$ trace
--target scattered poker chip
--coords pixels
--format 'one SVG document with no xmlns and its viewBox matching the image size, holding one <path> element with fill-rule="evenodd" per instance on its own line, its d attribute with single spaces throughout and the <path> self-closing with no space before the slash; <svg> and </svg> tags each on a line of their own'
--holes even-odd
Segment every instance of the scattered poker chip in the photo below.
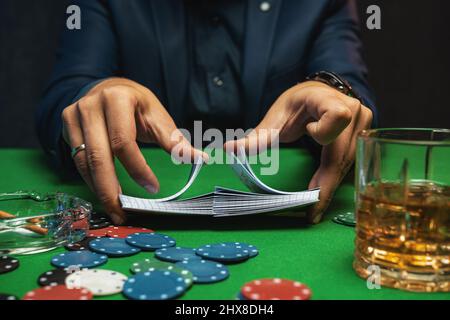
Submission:
<svg viewBox="0 0 450 320">
<path fill-rule="evenodd" d="M 93 216 L 89 221 L 90 225 L 89 228 L 90 230 L 94 230 L 99 229 L 106 228 L 112 225 L 112 224 L 108 218 L 103 216 Z"/>
<path fill-rule="evenodd" d="M 213 283 L 218 282 L 224 280 L 229 277 L 229 273 L 228 268 L 224 265 L 216 262 L 204 260 L 187 260 L 176 263 L 176 265 L 189 271 L 193 274 L 194 283 Z"/>
<path fill-rule="evenodd" d="M 173 262 L 177 262 L 185 260 L 191 260 L 193 259 L 198 260 L 202 258 L 195 253 L 195 249 L 191 248 L 179 247 L 171 247 L 167 248 L 162 248 L 155 251 L 155 257 L 163 261 Z"/>
<path fill-rule="evenodd" d="M 65 245 L 65 249 L 72 251 L 89 250 L 89 245 L 88 247 L 89 242 L 97 238 L 95 237 L 85 237 L 84 239 L 78 242 L 72 243 Z"/>
<path fill-rule="evenodd" d="M 51 264 L 59 268 L 75 267 L 84 268 L 91 268 L 99 266 L 107 262 L 108 258 L 107 256 L 85 250 L 83 251 L 73 251 L 59 254 L 55 256 L 51 259 Z"/>
<path fill-rule="evenodd" d="M 194 282 L 194 275 L 188 270 L 179 266 L 177 266 L 172 264 L 166 269 L 172 272 L 174 272 L 180 275 L 184 278 L 185 283 L 188 288 L 192 286 Z"/>
<path fill-rule="evenodd" d="M 223 243 L 227 245 L 236 246 L 237 248 L 241 248 L 248 251 L 249 255 L 249 259 L 250 258 L 256 257 L 259 253 L 258 248 L 255 246 L 250 244 L 239 242 L 225 242 Z"/>
<path fill-rule="evenodd" d="M 2 293 L 0 293 L 0 301 L 5 301 L 9 300 L 10 301 L 14 300 L 18 300 L 18 297 L 13 295 Z"/>
<path fill-rule="evenodd" d="M 124 239 L 116 238 L 98 238 L 89 242 L 89 248 L 93 251 L 105 254 L 111 257 L 121 257 L 133 255 L 139 253 L 141 250 L 128 244 Z"/>
<path fill-rule="evenodd" d="M 346 213 L 337 215 L 332 219 L 335 223 L 347 226 L 354 227 L 356 226 L 356 222 L 355 215 L 353 212 L 348 212 Z"/>
<path fill-rule="evenodd" d="M 158 270 L 162 271 L 166 271 L 166 270 L 178 273 L 184 277 L 186 285 L 189 287 L 193 284 L 193 280 L 194 276 L 190 271 L 184 268 L 175 265 L 175 264 L 157 260 L 153 259 L 146 259 L 133 263 L 130 269 L 131 272 L 135 274 L 142 272 L 153 271 Z"/>
<path fill-rule="evenodd" d="M 10 272 L 18 268 L 20 264 L 18 259 L 5 255 L 1 256 L 0 257 L 0 274 Z"/>
<path fill-rule="evenodd" d="M 70 289 L 63 285 L 59 285 L 57 286 L 48 286 L 36 289 L 29 292 L 23 297 L 23 300 L 91 300 L 93 296 L 92 292 L 84 288 L 80 289 Z"/>
<path fill-rule="evenodd" d="M 73 273 L 66 278 L 65 281 L 66 286 L 70 289 L 75 288 L 75 289 L 84 288 L 89 290 L 95 296 L 103 296 L 116 294 L 121 292 L 123 288 L 124 283 L 128 278 L 124 275 L 118 272 L 109 270 L 97 269 L 84 269 Z"/>
<path fill-rule="evenodd" d="M 203 258 L 220 262 L 227 263 L 233 263 L 243 261 L 249 259 L 249 251 L 243 247 L 235 245 L 235 243 L 219 243 L 217 244 L 205 245 L 197 249 L 195 253 Z"/>
<path fill-rule="evenodd" d="M 106 229 L 108 229 L 106 235 L 110 237 L 117 238 L 125 238 L 130 235 L 136 233 L 153 233 L 154 231 L 150 229 L 140 227 L 124 226 L 111 226 Z"/>
<path fill-rule="evenodd" d="M 311 290 L 305 285 L 299 282 L 285 279 L 273 278 L 275 279 L 263 279 L 251 281 L 243 286 L 241 290 L 241 293 L 244 299 L 251 300 L 309 300 L 311 297 Z"/>
<path fill-rule="evenodd" d="M 108 229 L 109 228 L 104 228 L 100 229 L 90 230 L 87 232 L 87 236 L 90 237 L 106 237 Z"/>
<path fill-rule="evenodd" d="M 41 286 L 49 286 L 64 285 L 65 283 L 66 278 L 69 276 L 70 272 L 65 268 L 63 269 L 56 269 L 44 272 L 38 278 L 38 284 Z"/>
<path fill-rule="evenodd" d="M 176 298 L 184 293 L 188 287 L 185 282 L 185 279 L 179 274 L 174 272 L 157 270 L 153 271 L 143 272 L 137 274 L 126 281 L 123 289 L 123 293 L 127 298 L 137 300 L 164 300 Z"/>
<path fill-rule="evenodd" d="M 248 299 L 245 299 L 241 292 L 239 292 L 236 296 L 236 300 L 246 300 Z"/>
<path fill-rule="evenodd" d="M 152 251 L 163 248 L 172 247 L 176 245 L 176 241 L 172 238 L 166 235 L 157 233 L 135 233 L 126 237 L 126 242 L 133 246 L 140 248 L 146 251 Z"/>
<path fill-rule="evenodd" d="M 130 271 L 135 274 L 137 273 L 151 271 L 163 269 L 161 270 L 169 270 L 169 267 L 174 265 L 171 263 L 165 262 L 153 259 L 149 259 L 147 258 L 140 261 L 134 262 L 131 266 Z"/>
</svg>

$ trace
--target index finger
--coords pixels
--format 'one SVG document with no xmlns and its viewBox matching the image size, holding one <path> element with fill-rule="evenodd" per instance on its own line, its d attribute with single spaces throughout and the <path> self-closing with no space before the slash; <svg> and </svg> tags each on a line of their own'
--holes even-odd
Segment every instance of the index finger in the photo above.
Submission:
<svg viewBox="0 0 450 320">
<path fill-rule="evenodd" d="M 333 141 L 348 127 L 351 122 L 353 117 L 353 113 L 351 109 L 345 101 L 337 96 L 328 94 L 327 96 L 322 96 L 316 93 L 310 96 L 306 108 L 307 112 L 313 120 L 306 125 L 306 130 L 312 138 L 322 145 L 328 145 Z"/>
<path fill-rule="evenodd" d="M 134 100 L 130 98 L 128 93 L 115 90 L 105 95 L 105 103 L 104 112 L 106 120 L 107 129 L 112 152 L 120 161 L 133 179 L 150 193 L 157 193 L 159 190 L 159 183 L 155 175 L 147 163 L 136 141 L 137 132 L 136 128 L 135 111 Z"/>
</svg>

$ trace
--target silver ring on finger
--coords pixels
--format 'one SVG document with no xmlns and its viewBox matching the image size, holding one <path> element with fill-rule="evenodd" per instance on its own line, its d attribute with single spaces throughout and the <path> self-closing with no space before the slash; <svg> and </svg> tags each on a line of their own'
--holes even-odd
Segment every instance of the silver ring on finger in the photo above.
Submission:
<svg viewBox="0 0 450 320">
<path fill-rule="evenodd" d="M 86 145 L 84 144 L 82 144 L 79 146 L 71 149 L 71 155 L 73 159 L 79 152 L 86 150 Z"/>
</svg>

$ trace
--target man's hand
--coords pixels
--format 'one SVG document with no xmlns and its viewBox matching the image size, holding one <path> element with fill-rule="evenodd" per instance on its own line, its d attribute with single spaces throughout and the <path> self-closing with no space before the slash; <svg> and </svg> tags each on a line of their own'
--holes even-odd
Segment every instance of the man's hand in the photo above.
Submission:
<svg viewBox="0 0 450 320">
<path fill-rule="evenodd" d="M 240 145 L 245 146 L 246 150 L 257 150 L 261 142 L 270 144 L 270 139 L 266 133 L 272 129 L 279 130 L 279 136 L 280 142 L 290 143 L 297 140 L 305 134 L 309 135 L 322 146 L 321 161 L 320 165 L 309 184 L 309 188 L 321 187 L 320 202 L 311 208 L 308 213 L 308 220 L 313 223 L 319 223 L 325 210 L 328 206 L 336 189 L 354 162 L 357 136 L 360 131 L 370 128 L 373 116 L 371 110 L 364 106 L 356 99 L 349 97 L 326 85 L 315 81 L 309 81 L 298 85 L 286 91 L 272 106 L 262 121 L 248 136 L 243 139 L 225 144 L 226 150 L 235 150 Z"/>
<path fill-rule="evenodd" d="M 114 157 L 118 158 L 132 178 L 150 193 L 157 193 L 159 189 L 159 183 L 155 175 L 147 163 L 138 146 L 137 141 L 148 143 L 157 143 L 169 153 L 175 145 L 181 146 L 179 158 L 185 158 L 188 153 L 192 159 L 200 157 L 207 159 L 207 155 L 200 151 L 193 148 L 178 129 L 170 116 L 153 93 L 144 87 L 130 80 L 117 78 L 112 78 L 102 82 L 95 87 L 84 97 L 75 103 L 65 108 L 62 114 L 63 124 L 63 136 L 66 142 L 73 148 L 85 144 L 87 149 L 75 155 L 74 161 L 79 172 L 92 191 L 96 193 L 99 199 L 116 224 L 124 223 L 125 215 L 121 208 L 118 196 L 121 192 L 121 188 L 115 172 Z"/>
</svg>

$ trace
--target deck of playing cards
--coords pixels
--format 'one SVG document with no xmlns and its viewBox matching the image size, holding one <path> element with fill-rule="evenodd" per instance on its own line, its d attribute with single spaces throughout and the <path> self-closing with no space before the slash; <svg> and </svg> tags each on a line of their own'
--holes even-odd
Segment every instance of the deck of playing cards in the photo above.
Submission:
<svg viewBox="0 0 450 320">
<path fill-rule="evenodd" d="M 244 192 L 221 187 L 216 187 L 214 192 L 187 199 L 177 200 L 193 183 L 198 175 L 202 167 L 202 162 L 198 162 L 193 165 L 187 184 L 178 192 L 172 196 L 160 199 L 144 199 L 120 195 L 120 199 L 123 209 L 128 211 L 153 212 L 186 215 L 207 215 L 217 217 L 247 215 L 292 210 L 301 207 L 313 204 L 319 201 L 319 197 L 320 189 L 316 189 L 298 192 L 287 192 L 276 190 L 266 185 L 256 176 L 248 162 L 245 151 L 241 149 L 237 154 L 232 154 L 234 160 L 231 166 L 240 179 L 252 192 Z"/>
</svg>

